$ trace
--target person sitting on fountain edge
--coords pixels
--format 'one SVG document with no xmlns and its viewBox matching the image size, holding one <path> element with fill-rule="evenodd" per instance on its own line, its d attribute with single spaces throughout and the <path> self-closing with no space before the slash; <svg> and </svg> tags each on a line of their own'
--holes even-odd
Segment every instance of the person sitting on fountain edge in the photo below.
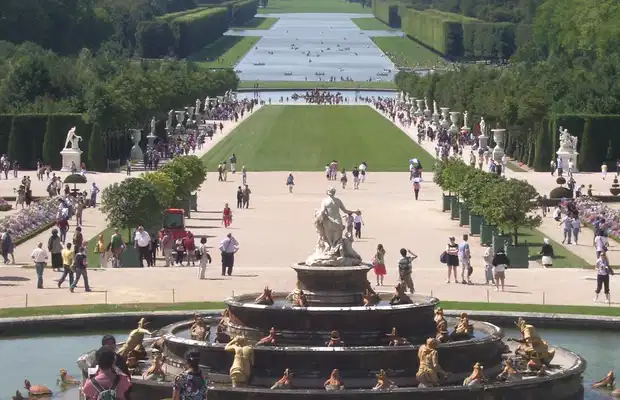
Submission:
<svg viewBox="0 0 620 400">
<path fill-rule="evenodd" d="M 116 340 L 114 336 L 110 335 L 104 335 L 101 342 L 102 347 L 107 347 L 115 351 L 116 356 L 115 361 L 115 366 L 119 371 L 128 376 L 130 376 L 130 373 L 127 364 L 126 358 L 121 355 L 116 353 L 117 348 L 116 344 Z M 97 362 L 95 359 L 95 363 L 91 364 L 91 368 L 97 368 Z"/>
<path fill-rule="evenodd" d="M 98 369 L 95 376 L 90 377 L 84 384 L 82 390 L 86 400 L 96 400 L 104 398 L 113 398 L 117 400 L 130 400 L 129 393 L 131 386 L 130 378 L 126 375 L 116 370 L 115 365 L 117 358 L 115 351 L 107 346 L 102 346 L 96 353 L 96 357 L 98 365 Z M 112 397 L 112 390 L 116 395 Z"/>
</svg>

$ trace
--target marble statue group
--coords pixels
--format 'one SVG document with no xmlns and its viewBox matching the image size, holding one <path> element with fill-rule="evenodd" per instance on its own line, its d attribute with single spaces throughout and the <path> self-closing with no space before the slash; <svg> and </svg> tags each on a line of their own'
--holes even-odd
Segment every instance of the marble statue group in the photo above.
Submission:
<svg viewBox="0 0 620 400">
<path fill-rule="evenodd" d="M 82 137 L 77 135 L 76 132 L 76 127 L 73 127 L 68 131 L 64 147 L 65 150 L 71 144 L 70 149 L 78 149 L 79 151 L 79 143 L 82 139 Z"/>
<path fill-rule="evenodd" d="M 560 148 L 564 150 L 573 151 L 577 151 L 578 137 L 570 135 L 567 128 L 559 127 L 560 137 Z"/>
<path fill-rule="evenodd" d="M 327 191 L 327 196 L 321 203 L 320 209 L 315 212 L 315 225 L 318 235 L 317 245 L 314 253 L 306 260 L 306 265 L 315 266 L 354 266 L 361 265 L 362 260 L 359 254 L 352 248 L 353 238 L 342 235 L 345 228 L 340 211 L 346 214 L 353 213 L 359 213 L 359 211 L 352 211 L 348 210 L 340 199 L 335 197 L 336 191 L 332 186 Z"/>
</svg>

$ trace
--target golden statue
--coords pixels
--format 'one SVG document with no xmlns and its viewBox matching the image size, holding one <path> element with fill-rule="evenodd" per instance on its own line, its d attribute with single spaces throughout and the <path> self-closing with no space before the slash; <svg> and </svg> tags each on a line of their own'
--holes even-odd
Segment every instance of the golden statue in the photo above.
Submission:
<svg viewBox="0 0 620 400">
<path fill-rule="evenodd" d="M 327 347 L 344 347 L 345 345 L 343 341 L 341 340 L 340 335 L 338 331 L 335 330 L 331 332 L 330 339 L 326 344 Z"/>
<path fill-rule="evenodd" d="M 228 351 L 234 352 L 234 358 L 233 363 L 230 369 L 230 376 L 233 388 L 247 385 L 248 382 L 251 376 L 251 370 L 254 363 L 254 357 L 253 348 L 248 343 L 247 339 L 243 336 L 236 336 L 225 346 L 225 350 Z"/>
<path fill-rule="evenodd" d="M 501 373 L 497 377 L 497 381 L 506 381 L 508 382 L 522 379 L 522 375 L 514 368 L 512 359 L 508 357 L 505 361 L 505 365 Z"/>
<path fill-rule="evenodd" d="M 124 357 L 128 357 L 130 352 L 134 351 L 136 354 L 134 355 L 138 360 L 147 358 L 147 354 L 144 348 L 143 343 L 145 335 L 151 335 L 153 333 L 144 328 L 148 325 L 144 318 L 141 318 L 138 323 L 138 328 L 131 331 L 127 340 L 120 349 L 118 353 Z"/>
<path fill-rule="evenodd" d="M 436 340 L 440 343 L 444 343 L 449 341 L 450 337 L 448 330 L 448 326 L 445 318 L 444 313 L 442 308 L 438 307 L 435 311 L 435 315 L 434 320 L 436 324 Z"/>
<path fill-rule="evenodd" d="M 230 321 L 230 310 L 228 309 L 226 309 L 222 312 L 220 322 L 219 321 L 218 326 L 223 326 L 221 327 L 226 328 L 228 325 Z"/>
<path fill-rule="evenodd" d="M 165 380 L 165 373 L 163 370 L 163 358 L 162 354 L 158 351 L 154 351 L 152 354 L 152 361 L 151 365 L 147 370 L 142 376 L 144 380 L 156 381 L 161 382 Z"/>
<path fill-rule="evenodd" d="M 391 340 L 388 344 L 390 346 L 398 346 L 409 345 L 409 343 L 407 339 L 400 336 L 397 331 L 396 327 L 393 327 L 391 333 L 385 335 Z"/>
<path fill-rule="evenodd" d="M 404 284 L 400 283 L 398 283 L 395 287 L 395 293 L 390 301 L 390 305 L 411 304 L 412 302 L 411 298 L 404 292 L 406 292 L 406 288 Z"/>
<path fill-rule="evenodd" d="M 59 375 L 58 384 L 65 387 L 80 384 L 81 382 L 75 378 L 69 375 L 65 369 L 60 369 Z"/>
<path fill-rule="evenodd" d="M 340 377 L 339 375 L 339 371 L 338 369 L 334 369 L 331 374 L 330 378 L 324 383 L 325 390 L 329 391 L 344 390 L 344 383 Z"/>
<path fill-rule="evenodd" d="M 215 343 L 225 344 L 230 342 L 231 338 L 229 334 L 225 331 L 224 327 L 220 324 L 216 327 L 216 332 L 214 342 Z"/>
<path fill-rule="evenodd" d="M 467 340 L 473 337 L 473 329 L 474 331 L 473 325 L 469 322 L 469 318 L 467 313 L 461 313 L 459 322 L 450 336 L 451 340 Z"/>
<path fill-rule="evenodd" d="M 382 368 L 377 376 L 377 383 L 373 388 L 373 390 L 388 390 L 392 389 L 397 388 L 397 385 L 392 381 L 388 379 L 387 375 L 383 369 Z"/>
<path fill-rule="evenodd" d="M 528 367 L 535 369 L 542 365 L 549 366 L 555 354 L 555 350 L 549 348 L 548 343 L 544 341 L 533 326 L 527 323 L 524 319 L 520 317 L 516 324 L 521 333 L 521 339 L 509 339 L 520 343 L 519 347 L 514 351 L 516 355 L 528 360 Z M 529 361 L 533 361 L 531 367 Z"/>
<path fill-rule="evenodd" d="M 267 305 L 272 305 L 274 304 L 273 295 L 274 294 L 272 290 L 267 286 L 265 286 L 262 294 L 258 296 L 255 300 L 254 304 Z"/>
<path fill-rule="evenodd" d="M 485 382 L 485 377 L 483 371 L 483 367 L 480 363 L 476 363 L 473 368 L 473 372 L 468 377 L 463 380 L 463 386 L 476 386 L 481 385 Z"/>
<path fill-rule="evenodd" d="M 371 289 L 367 288 L 363 297 L 363 305 L 369 307 L 378 304 L 381 299 L 379 295 Z"/>
<path fill-rule="evenodd" d="M 291 374 L 288 368 L 284 370 L 284 372 L 283 376 L 276 382 L 274 384 L 271 388 L 272 389 L 290 389 L 291 387 Z"/>
<path fill-rule="evenodd" d="M 440 365 L 438 359 L 438 353 L 436 349 L 438 342 L 433 338 L 429 338 L 424 345 L 420 346 L 418 353 L 419 363 L 419 369 L 416 375 L 420 388 L 438 386 L 440 382 L 440 375 L 447 376 L 447 372 L 444 371 Z"/>
<path fill-rule="evenodd" d="M 203 318 L 197 314 L 194 314 L 194 322 L 190 328 L 190 335 L 191 339 L 199 341 L 210 341 L 210 326 L 208 326 Z"/>
<path fill-rule="evenodd" d="M 604 379 L 598 381 L 593 384 L 592 383 L 592 388 L 606 388 L 613 389 L 615 386 L 615 378 L 613 370 L 606 375 Z"/>
<path fill-rule="evenodd" d="M 274 327 L 272 327 L 269 332 L 269 335 L 259 340 L 256 344 L 257 346 L 261 346 L 263 345 L 268 346 L 272 346 L 276 345 L 276 332 Z"/>
</svg>

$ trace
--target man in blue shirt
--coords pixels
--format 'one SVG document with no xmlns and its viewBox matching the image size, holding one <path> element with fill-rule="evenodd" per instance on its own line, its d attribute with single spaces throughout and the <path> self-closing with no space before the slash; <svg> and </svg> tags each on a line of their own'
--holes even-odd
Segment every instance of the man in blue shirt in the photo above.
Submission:
<svg viewBox="0 0 620 400">
<path fill-rule="evenodd" d="M 470 278 L 473 271 L 470 261 L 471 260 L 470 247 L 468 243 L 468 235 L 464 233 L 463 237 L 463 241 L 459 245 L 459 259 L 461 267 L 461 276 L 462 284 L 472 284 Z M 467 281 L 465 278 L 465 274 L 467 274 Z"/>
</svg>

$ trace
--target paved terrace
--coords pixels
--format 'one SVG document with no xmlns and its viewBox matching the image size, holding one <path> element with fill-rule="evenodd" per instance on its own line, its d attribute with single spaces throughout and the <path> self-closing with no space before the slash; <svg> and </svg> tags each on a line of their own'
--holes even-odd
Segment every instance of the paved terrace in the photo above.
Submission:
<svg viewBox="0 0 620 400">
<path fill-rule="evenodd" d="M 250 210 L 234 210 L 234 223 L 228 231 L 219 222 L 224 202 L 234 204 L 236 188 L 241 184 L 241 175 L 229 174 L 229 182 L 219 184 L 215 173 L 210 174 L 198 197 L 199 210 L 188 222 L 188 227 L 198 236 L 207 235 L 215 263 L 209 267 L 206 280 L 197 280 L 197 268 L 187 267 L 93 270 L 90 275 L 93 293 L 85 293 L 79 290 L 72 294 L 65 288 L 56 289 L 57 273 L 45 270 L 45 290 L 37 290 L 35 270 L 10 267 L 0 267 L 0 300 L 5 307 L 16 307 L 84 303 L 172 302 L 220 300 L 235 293 L 256 292 L 266 283 L 278 293 L 287 293 L 295 287 L 296 275 L 289 267 L 292 263 L 302 261 L 312 252 L 316 239 L 313 223 L 313 214 L 329 185 L 322 172 L 297 172 L 295 193 L 289 194 L 284 184 L 287 172 L 252 173 L 249 165 L 248 183 L 253 191 Z M 433 295 L 445 300 L 551 304 L 592 304 L 592 294 L 595 283 L 593 272 L 579 269 L 545 269 L 533 262 L 528 270 L 508 270 L 507 275 L 507 292 L 496 292 L 484 284 L 482 264 L 483 249 L 476 238 L 471 239 L 475 285 L 445 284 L 446 267 L 438 261 L 449 236 L 459 236 L 469 229 L 460 227 L 441 211 L 441 191 L 426 174 L 420 201 L 414 201 L 407 173 L 379 173 L 371 170 L 365 183 L 358 192 L 351 189 L 338 190 L 338 195 L 348 208 L 361 208 L 365 222 L 362 239 L 355 242 L 354 247 L 366 260 L 370 260 L 379 242 L 387 248 L 386 262 L 388 274 L 382 291 L 392 292 L 391 286 L 396 283 L 398 252 L 401 247 L 411 248 L 420 258 L 414 262 L 414 279 L 418 293 Z M 241 248 L 236 258 L 236 266 L 233 277 L 220 277 L 219 255 L 216 249 L 220 239 L 229 231 L 239 240 Z M 544 174 L 529 172 L 524 175 L 536 185 L 550 185 Z M 26 261 L 35 240 L 31 240 L 18 255 L 18 261 Z M 596 174 L 584 174 L 577 177 L 578 182 L 596 181 Z M 102 217 L 85 216 L 85 222 L 98 217 L 100 221 L 86 236 L 104 226 Z M 583 252 L 590 250 L 584 237 Z M 570 247 L 581 252 L 582 245 Z M 407 160 L 403 160 L 403 171 L 407 169 Z M 372 271 L 368 277 L 374 282 Z"/>
<path fill-rule="evenodd" d="M 368 18 L 368 14 L 265 14 L 257 17 L 272 17 L 280 19 L 268 30 L 228 31 L 226 35 L 239 36 L 262 36 L 258 42 L 235 67 L 241 80 L 282 81 L 312 81 L 327 80 L 331 77 L 349 77 L 356 81 L 380 80 L 392 82 L 398 69 L 373 42 L 370 36 L 403 36 L 402 32 L 386 31 L 363 31 L 350 19 L 355 18 Z M 378 76 L 377 73 L 388 73 L 384 76 Z"/>
</svg>

